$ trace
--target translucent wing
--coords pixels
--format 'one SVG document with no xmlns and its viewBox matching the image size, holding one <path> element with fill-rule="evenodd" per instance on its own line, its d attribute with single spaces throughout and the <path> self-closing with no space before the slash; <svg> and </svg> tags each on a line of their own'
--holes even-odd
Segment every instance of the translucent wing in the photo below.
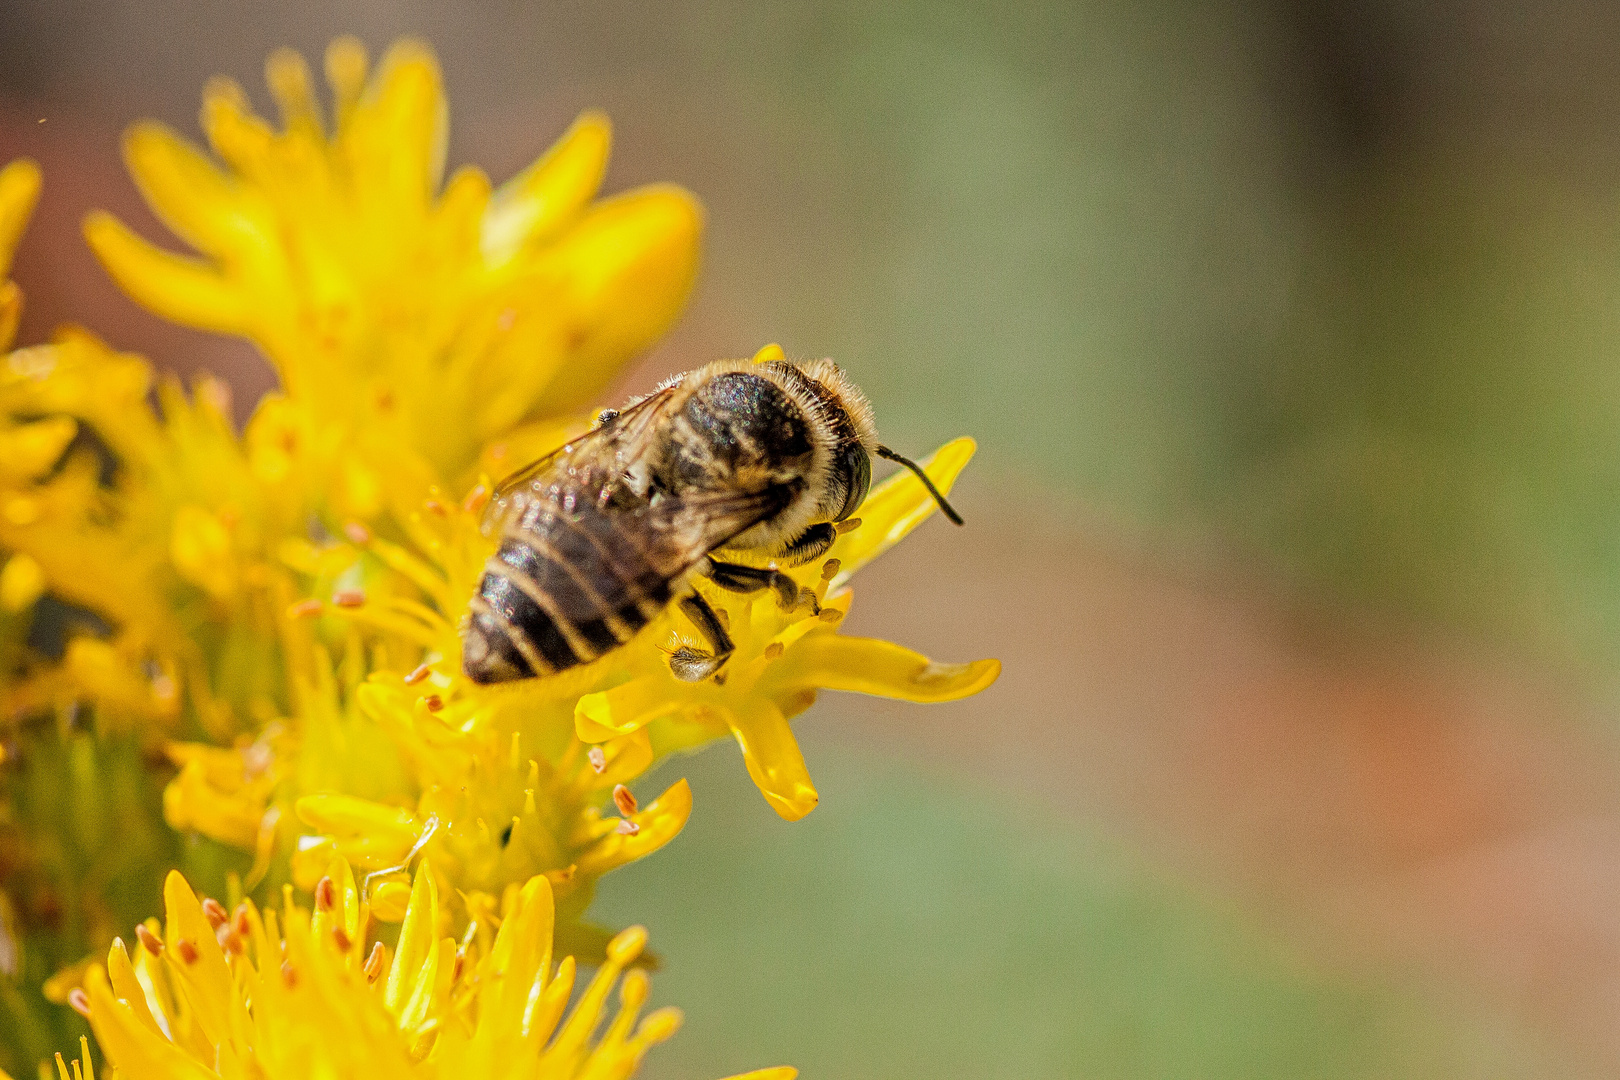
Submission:
<svg viewBox="0 0 1620 1080">
<path fill-rule="evenodd" d="M 581 493 L 615 481 L 645 454 L 672 389 L 666 387 L 629 406 L 611 420 L 579 436 L 546 455 L 512 473 L 497 484 L 483 515 L 481 526 L 486 535 L 498 530 L 509 514 L 520 509 L 530 497 L 551 488 L 564 488 Z"/>
</svg>

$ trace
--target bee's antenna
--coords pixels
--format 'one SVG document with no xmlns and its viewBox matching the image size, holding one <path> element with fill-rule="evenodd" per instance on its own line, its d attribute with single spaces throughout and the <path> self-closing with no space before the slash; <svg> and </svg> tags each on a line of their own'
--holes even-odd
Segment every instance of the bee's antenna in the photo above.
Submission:
<svg viewBox="0 0 1620 1080">
<path fill-rule="evenodd" d="M 958 514 L 920 466 L 911 460 L 880 444 L 876 449 L 879 456 L 897 463 L 912 471 L 921 481 L 948 519 L 958 526 L 965 524 L 962 517 Z"/>
</svg>

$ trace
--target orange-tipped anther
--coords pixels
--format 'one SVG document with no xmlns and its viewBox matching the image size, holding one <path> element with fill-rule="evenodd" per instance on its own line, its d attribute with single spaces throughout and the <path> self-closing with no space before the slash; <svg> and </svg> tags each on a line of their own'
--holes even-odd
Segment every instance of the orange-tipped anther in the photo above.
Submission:
<svg viewBox="0 0 1620 1080">
<path fill-rule="evenodd" d="M 437 694 L 429 694 L 422 699 L 424 706 L 431 712 L 438 712 L 445 706 L 442 697 Z"/>
<path fill-rule="evenodd" d="M 314 897 L 317 910 L 323 912 L 331 911 L 337 904 L 337 889 L 335 884 L 329 876 L 323 876 L 317 883 L 314 890 Z"/>
<path fill-rule="evenodd" d="M 164 949 L 163 941 L 144 924 L 136 924 L 135 931 L 136 935 L 142 946 L 153 956 L 161 956 Z"/>
<path fill-rule="evenodd" d="M 299 601 L 290 606 L 288 610 L 288 615 L 293 618 L 302 618 L 316 616 L 322 613 L 324 606 L 320 600 L 311 598 Z"/>
<path fill-rule="evenodd" d="M 363 971 L 368 982 L 374 982 L 382 975 L 385 953 L 385 948 L 382 942 L 376 942 L 363 967 Z"/>
<path fill-rule="evenodd" d="M 182 938 L 176 941 L 176 950 L 181 960 L 187 965 L 193 965 L 199 960 L 200 954 L 195 943 L 188 939 Z"/>
<path fill-rule="evenodd" d="M 372 533 L 365 525 L 357 521 L 351 521 L 344 524 L 343 529 L 344 534 L 352 543 L 363 546 L 370 543 L 372 539 Z"/>
<path fill-rule="evenodd" d="M 340 952 L 345 953 L 350 951 L 352 943 L 345 931 L 341 928 L 334 928 L 332 932 L 333 940 Z"/>
<path fill-rule="evenodd" d="M 622 815 L 628 817 L 635 814 L 638 809 L 638 803 L 632 792 L 623 783 L 614 787 L 612 794 L 613 800 Z"/>
<path fill-rule="evenodd" d="M 427 678 L 431 670 L 428 664 L 425 663 L 418 666 L 405 676 L 403 681 L 407 685 L 415 685 Z"/>
<path fill-rule="evenodd" d="M 284 961 L 281 966 L 280 971 L 284 984 L 290 989 L 295 988 L 297 984 L 297 979 L 296 974 L 290 962 Z"/>
<path fill-rule="evenodd" d="M 216 941 L 224 952 L 234 955 L 242 955 L 245 951 L 245 945 L 242 939 L 227 922 L 216 929 Z"/>
<path fill-rule="evenodd" d="M 81 987 L 76 987 L 68 994 L 68 1001 L 72 1008 L 82 1016 L 88 1019 L 90 1015 L 90 1000 L 86 991 Z"/>
<path fill-rule="evenodd" d="M 216 931 L 229 920 L 229 915 L 225 908 L 218 901 L 211 897 L 205 897 L 201 902 L 201 909 L 210 926 Z"/>
<path fill-rule="evenodd" d="M 587 759 L 594 771 L 598 774 L 605 772 L 606 766 L 606 758 L 604 750 L 599 745 L 592 745 L 587 752 Z"/>
<path fill-rule="evenodd" d="M 340 608 L 354 608 L 364 605 L 366 598 L 364 591 L 359 589 L 343 589 L 335 593 L 333 597 L 333 603 Z"/>
<path fill-rule="evenodd" d="M 615 828 L 615 832 L 621 835 L 633 836 L 640 832 L 640 827 L 638 823 L 627 818 L 620 820 Z"/>
<path fill-rule="evenodd" d="M 488 501 L 489 493 L 485 486 L 481 484 L 474 487 L 465 498 L 462 505 L 465 512 L 471 514 L 477 513 Z"/>
</svg>

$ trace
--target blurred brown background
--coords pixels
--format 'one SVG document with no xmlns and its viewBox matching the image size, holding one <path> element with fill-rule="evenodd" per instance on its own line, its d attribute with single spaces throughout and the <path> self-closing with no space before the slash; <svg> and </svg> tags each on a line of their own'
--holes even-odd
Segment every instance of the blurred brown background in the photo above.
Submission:
<svg viewBox="0 0 1620 1080">
<path fill-rule="evenodd" d="M 452 104 L 451 158 L 509 177 L 589 105 L 610 111 L 618 134 L 610 190 L 665 178 L 693 188 L 709 207 L 706 268 L 687 319 L 620 387 L 779 339 L 793 355 L 834 355 L 875 398 L 887 442 L 919 453 L 959 432 L 978 436 L 982 453 L 959 489 L 966 530 L 935 522 L 862 576 L 852 631 L 892 637 L 943 659 L 1002 656 L 1003 681 L 972 702 L 929 709 L 831 696 L 798 725 L 823 804 L 805 823 L 784 825 L 758 800 L 728 746 L 678 764 L 697 786 L 698 813 L 680 842 L 608 883 L 599 905 L 604 921 L 647 920 L 667 961 L 654 993 L 687 1009 L 688 1030 L 651 1060 L 650 1077 L 701 1077 L 786 1060 L 813 1077 L 1598 1077 L 1620 1070 L 1620 757 L 1616 751 L 1620 613 L 1620 13 L 1594 2 L 1527 12 L 1506 3 L 689 4 L 295 3 L 260 8 L 178 0 L 11 0 L 0 14 L 0 158 L 31 154 L 46 166 L 46 192 L 15 272 L 29 295 L 24 342 L 71 318 L 176 370 L 227 373 L 244 417 L 272 377 L 249 348 L 161 325 L 115 293 L 77 237 L 80 215 L 101 205 L 161 237 L 118 165 L 118 131 L 146 115 L 192 133 L 202 82 L 230 73 L 264 106 L 262 58 L 284 43 L 317 57 L 333 34 L 422 35 L 439 51 Z"/>
</svg>

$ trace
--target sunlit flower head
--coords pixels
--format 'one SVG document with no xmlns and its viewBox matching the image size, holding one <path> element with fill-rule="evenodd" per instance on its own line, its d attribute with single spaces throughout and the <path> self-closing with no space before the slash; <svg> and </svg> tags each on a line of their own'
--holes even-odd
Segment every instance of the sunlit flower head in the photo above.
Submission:
<svg viewBox="0 0 1620 1080">
<path fill-rule="evenodd" d="M 398 42 L 369 77 L 365 49 L 352 38 L 339 38 L 327 50 L 325 68 L 333 102 L 323 111 L 302 56 L 282 49 L 267 61 L 267 81 L 282 113 L 280 131 L 252 113 L 242 89 L 226 79 L 213 80 L 205 93 L 201 124 L 219 164 L 158 123 L 138 123 L 125 137 L 125 162 L 156 215 L 202 258 L 177 255 L 153 246 L 104 213 L 87 219 L 86 236 L 110 272 L 130 295 L 166 319 L 254 341 L 275 366 L 288 398 L 307 405 L 316 426 L 348 428 L 368 469 L 387 472 L 407 450 L 439 478 L 460 483 L 482 447 L 527 419 L 582 409 L 628 358 L 651 344 L 677 317 L 694 279 L 702 215 L 693 197 L 679 188 L 659 184 L 593 203 L 606 168 L 610 139 L 606 117 L 586 112 L 556 146 L 499 189 L 476 167 L 462 167 L 442 186 L 448 115 L 437 64 L 424 44 Z"/>
<path fill-rule="evenodd" d="M 553 963 L 552 896 L 547 879 L 538 876 L 481 906 L 484 913 L 458 941 L 440 934 L 439 899 L 431 872 L 417 874 L 394 949 L 371 939 L 372 916 L 347 866 L 339 860 L 319 883 L 312 906 L 263 910 L 246 900 L 230 911 L 213 899 L 200 900 L 179 873 L 170 874 L 164 888 L 166 921 L 142 924 L 130 945 L 114 942 L 104 967 L 93 967 L 73 1003 L 87 1014 L 100 1047 L 119 1074 L 137 1080 L 197 1080 L 204 1077 L 349 1078 L 384 1076 L 430 1080 L 486 1076 L 522 1080 L 622 1080 L 633 1075 L 648 1049 L 676 1033 L 682 1014 L 668 1007 L 640 1016 L 650 991 L 646 972 L 630 968 L 645 947 L 646 931 L 637 926 L 614 936 L 595 975 L 569 1009 L 577 968 L 572 956 Z M 793 1080 L 792 1068 L 749 1073 L 751 1080 Z M 620 1005 L 614 1015 L 607 1000 L 617 984 Z"/>
</svg>

